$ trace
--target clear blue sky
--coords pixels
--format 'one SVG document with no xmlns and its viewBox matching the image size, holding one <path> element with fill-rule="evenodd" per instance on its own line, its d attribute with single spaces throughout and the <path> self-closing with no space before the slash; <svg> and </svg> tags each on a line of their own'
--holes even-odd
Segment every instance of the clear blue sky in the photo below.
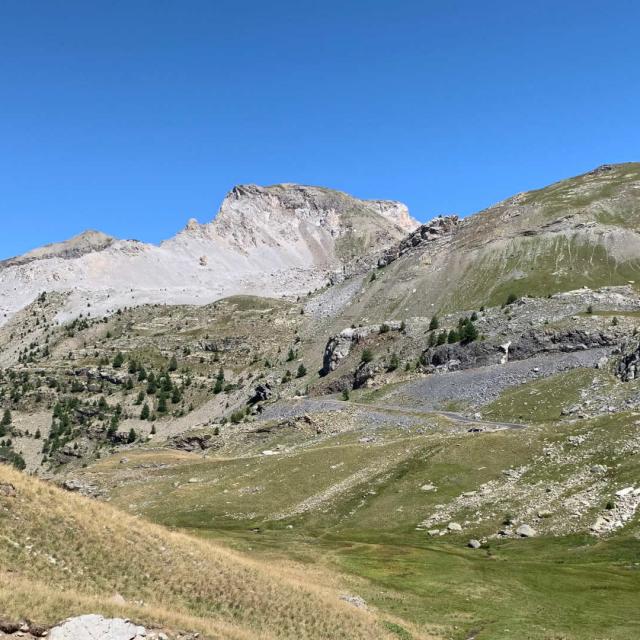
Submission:
<svg viewBox="0 0 640 640">
<path fill-rule="evenodd" d="M 210 221 L 227 191 L 236 183 L 269 184 L 286 181 L 331 186 L 360 196 L 403 200 L 420 220 L 444 212 L 471 213 L 509 195 L 591 169 L 601 163 L 640 160 L 640 3 L 633 0 L 441 1 L 366 0 L 224 1 L 53 1 L 2 0 L 0 12 L 0 258 L 95 227 L 117 236 L 156 242 L 172 235 L 191 217 Z"/>
</svg>

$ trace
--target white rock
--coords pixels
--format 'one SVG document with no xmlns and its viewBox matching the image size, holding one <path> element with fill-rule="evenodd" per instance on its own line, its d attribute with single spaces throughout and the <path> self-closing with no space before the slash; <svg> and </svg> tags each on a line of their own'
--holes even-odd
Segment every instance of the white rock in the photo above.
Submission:
<svg viewBox="0 0 640 640">
<path fill-rule="evenodd" d="M 533 537 L 536 535 L 536 531 L 533 528 L 526 524 L 524 524 L 519 526 L 516 530 L 516 534 L 521 537 Z"/>
<path fill-rule="evenodd" d="M 453 531 L 457 532 L 462 531 L 462 527 L 459 523 L 455 522 L 450 522 L 447 526 L 448 531 Z"/>
<path fill-rule="evenodd" d="M 632 494 L 634 491 L 634 487 L 630 486 L 624 488 L 617 491 L 616 491 L 615 495 L 619 497 L 623 497 Z"/>
<path fill-rule="evenodd" d="M 48 637 L 53 640 L 133 640 L 137 637 L 146 637 L 146 628 L 119 618 L 107 619 L 100 615 L 89 614 L 68 619 L 51 630 Z"/>
</svg>

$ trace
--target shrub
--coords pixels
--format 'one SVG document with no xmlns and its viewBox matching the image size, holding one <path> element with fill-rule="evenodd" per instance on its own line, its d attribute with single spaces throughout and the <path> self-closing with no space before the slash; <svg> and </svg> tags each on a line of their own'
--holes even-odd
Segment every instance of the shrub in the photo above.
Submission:
<svg viewBox="0 0 640 640">
<path fill-rule="evenodd" d="M 361 362 L 364 363 L 370 363 L 373 359 L 373 353 L 370 348 L 365 348 L 362 353 L 361 358 Z"/>
<path fill-rule="evenodd" d="M 297 378 L 301 378 L 305 376 L 307 373 L 307 369 L 301 362 L 298 368 L 296 376 Z"/>
<path fill-rule="evenodd" d="M 433 331 L 439 328 L 439 319 L 434 315 L 431 319 L 429 326 L 429 331 Z"/>
<path fill-rule="evenodd" d="M 235 411 L 231 414 L 230 419 L 230 420 L 233 424 L 237 424 L 241 422 L 245 416 L 245 411 L 242 409 Z"/>
<path fill-rule="evenodd" d="M 177 370 L 178 366 L 177 360 L 175 356 L 176 355 L 173 355 L 170 360 L 168 367 L 168 371 L 173 372 Z"/>
<path fill-rule="evenodd" d="M 115 357 L 113 361 L 113 367 L 115 368 L 121 368 L 124 362 L 124 355 L 120 352 L 118 352 Z"/>
<path fill-rule="evenodd" d="M 350 398 L 350 394 L 348 389 L 344 389 L 342 392 L 342 400 L 344 401 L 348 401 Z"/>
<path fill-rule="evenodd" d="M 458 342 L 460 339 L 459 335 L 457 331 L 453 329 L 451 329 L 448 334 L 447 337 L 447 341 L 450 345 L 451 344 Z"/>
<path fill-rule="evenodd" d="M 518 300 L 518 298 L 516 294 L 512 292 L 512 293 L 509 294 L 506 301 L 506 305 L 510 305 L 514 303 Z"/>
</svg>

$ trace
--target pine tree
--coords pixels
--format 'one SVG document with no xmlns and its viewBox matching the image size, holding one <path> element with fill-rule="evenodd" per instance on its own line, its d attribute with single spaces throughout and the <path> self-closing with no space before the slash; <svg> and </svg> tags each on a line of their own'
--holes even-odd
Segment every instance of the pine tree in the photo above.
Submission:
<svg viewBox="0 0 640 640">
<path fill-rule="evenodd" d="M 387 368 L 389 372 L 395 371 L 399 366 L 399 359 L 398 354 L 394 352 L 391 356 L 389 364 Z"/>
<path fill-rule="evenodd" d="M 477 329 L 472 321 L 469 318 L 465 323 L 462 329 L 460 337 L 463 343 L 469 343 L 475 341 L 479 336 Z"/>
<path fill-rule="evenodd" d="M 148 420 L 150 416 L 150 409 L 148 403 L 145 403 L 141 411 L 140 418 L 142 420 Z"/>
<path fill-rule="evenodd" d="M 178 363 L 176 358 L 174 354 L 170 360 L 168 367 L 168 371 L 172 372 L 176 371 L 178 367 Z"/>
<path fill-rule="evenodd" d="M 115 357 L 113 361 L 113 367 L 115 368 L 121 368 L 124 362 L 124 356 L 122 352 L 118 352 Z"/>
<path fill-rule="evenodd" d="M 307 369 L 301 362 L 298 368 L 296 376 L 297 378 L 301 378 L 305 376 L 307 373 Z"/>
<path fill-rule="evenodd" d="M 161 391 L 158 397 L 158 401 L 157 410 L 160 413 L 166 413 L 167 409 L 166 398 L 164 391 Z"/>
<path fill-rule="evenodd" d="M 5 428 L 10 426 L 12 422 L 12 418 L 11 413 L 9 409 L 5 409 L 2 419 L 0 422 L 0 426 L 5 427 Z"/>
<path fill-rule="evenodd" d="M 439 319 L 434 315 L 431 319 L 429 326 L 429 330 L 432 331 L 437 330 L 439 327 Z"/>
<path fill-rule="evenodd" d="M 136 431 L 132 428 L 131 428 L 128 435 L 127 442 L 131 444 L 135 442 L 137 438 L 137 436 Z"/>
<path fill-rule="evenodd" d="M 447 341 L 447 339 L 448 335 L 445 329 L 438 335 L 437 342 L 437 346 L 444 345 Z"/>
<path fill-rule="evenodd" d="M 447 337 L 447 341 L 450 345 L 451 344 L 458 342 L 460 339 L 459 335 L 457 331 L 453 329 L 451 329 L 448 334 Z"/>
</svg>

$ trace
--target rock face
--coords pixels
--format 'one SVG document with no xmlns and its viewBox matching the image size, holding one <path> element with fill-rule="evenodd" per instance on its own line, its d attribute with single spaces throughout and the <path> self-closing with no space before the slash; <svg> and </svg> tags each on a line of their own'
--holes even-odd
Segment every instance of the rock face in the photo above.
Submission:
<svg viewBox="0 0 640 640">
<path fill-rule="evenodd" d="M 51 630 L 48 637 L 52 640 L 139 640 L 146 637 L 146 629 L 123 619 L 118 618 L 108 619 L 96 614 L 89 614 L 69 619 Z"/>
<path fill-rule="evenodd" d="M 328 341 L 323 354 L 323 365 L 320 374 L 325 375 L 335 370 L 341 361 L 349 355 L 353 346 L 363 341 L 371 335 L 387 331 L 401 331 L 402 323 L 398 321 L 390 321 L 385 323 L 361 327 L 344 329 L 336 336 L 332 336 Z"/>
<path fill-rule="evenodd" d="M 249 404 L 256 404 L 260 402 L 264 402 L 268 400 L 272 397 L 273 393 L 270 383 L 260 383 L 255 387 L 253 396 L 249 399 Z"/>
<path fill-rule="evenodd" d="M 421 248 L 428 244 L 445 238 L 455 232 L 459 222 L 458 216 L 453 215 L 445 217 L 441 216 L 419 227 L 397 245 L 386 250 L 378 260 L 378 266 L 383 267 L 389 264 L 413 249 L 418 247 Z"/>
<path fill-rule="evenodd" d="M 616 369 L 616 374 L 622 381 L 630 381 L 636 379 L 640 374 L 640 341 L 635 339 L 627 342 L 622 348 L 622 353 Z"/>
<path fill-rule="evenodd" d="M 331 189 L 285 184 L 268 187 L 249 185 L 235 187 L 225 198 L 215 219 L 210 223 L 201 225 L 192 219 L 178 235 L 157 246 L 134 241 L 120 241 L 96 232 L 88 232 L 66 242 L 34 250 L 24 256 L 0 262 L 0 323 L 31 302 L 43 291 L 70 291 L 61 319 L 75 316 L 90 303 L 93 315 L 111 312 L 121 307 L 148 303 L 203 304 L 234 294 L 252 294 L 265 296 L 298 295 L 326 284 L 332 274 L 361 259 L 368 264 L 382 251 L 394 244 L 417 226 L 404 205 L 393 201 L 361 200 Z"/>
<path fill-rule="evenodd" d="M 462 343 L 447 344 L 429 348 L 423 352 L 422 361 L 427 367 L 446 370 L 466 369 L 496 364 L 504 364 L 508 361 L 526 360 L 540 354 L 555 353 L 567 353 L 613 346 L 617 344 L 617 337 L 601 331 L 588 332 L 580 330 L 554 331 L 532 330 L 520 335 L 508 343 L 477 341 L 466 344 Z"/>
</svg>

